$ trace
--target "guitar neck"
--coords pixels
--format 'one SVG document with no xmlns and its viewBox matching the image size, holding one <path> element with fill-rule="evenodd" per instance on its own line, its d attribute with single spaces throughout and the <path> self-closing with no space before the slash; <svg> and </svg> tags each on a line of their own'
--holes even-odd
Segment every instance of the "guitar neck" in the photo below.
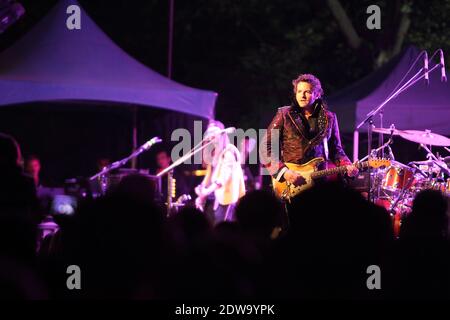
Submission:
<svg viewBox="0 0 450 320">
<path fill-rule="evenodd" d="M 322 178 L 328 176 L 343 173 L 347 172 L 346 171 L 346 166 L 339 166 L 341 167 L 336 167 L 334 168 L 317 171 L 316 171 L 311 174 L 311 178 L 313 179 Z M 368 166 L 368 162 L 363 162 L 361 163 L 357 163 L 356 166 L 359 169 L 363 168 Z"/>
</svg>

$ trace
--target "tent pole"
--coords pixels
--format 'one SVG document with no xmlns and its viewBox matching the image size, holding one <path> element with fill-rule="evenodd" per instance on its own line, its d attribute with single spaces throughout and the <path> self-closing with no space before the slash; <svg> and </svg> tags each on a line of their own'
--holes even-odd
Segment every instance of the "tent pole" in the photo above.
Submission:
<svg viewBox="0 0 450 320">
<path fill-rule="evenodd" d="M 353 162 L 354 162 L 358 161 L 359 157 L 359 134 L 358 130 L 356 130 L 354 131 L 353 140 Z"/>
<path fill-rule="evenodd" d="M 132 109 L 132 152 L 134 152 L 137 148 L 137 106 L 134 106 Z M 137 165 L 137 159 L 136 157 L 132 159 L 131 167 L 134 169 L 136 169 Z"/>
<path fill-rule="evenodd" d="M 170 80 L 172 77 L 172 66 L 173 46 L 173 40 L 174 12 L 174 0 L 169 0 L 169 18 L 168 47 L 168 65 L 167 76 Z"/>
</svg>

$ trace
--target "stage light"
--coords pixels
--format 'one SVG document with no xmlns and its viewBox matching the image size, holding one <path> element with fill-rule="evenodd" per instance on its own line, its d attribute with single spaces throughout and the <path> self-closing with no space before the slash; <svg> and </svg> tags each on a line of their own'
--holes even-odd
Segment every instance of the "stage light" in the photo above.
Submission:
<svg viewBox="0 0 450 320">
<path fill-rule="evenodd" d="M 0 0 L 0 34 L 4 32 L 7 28 L 13 24 L 18 20 L 24 15 L 25 11 L 24 7 L 19 3 L 12 0 Z"/>
</svg>

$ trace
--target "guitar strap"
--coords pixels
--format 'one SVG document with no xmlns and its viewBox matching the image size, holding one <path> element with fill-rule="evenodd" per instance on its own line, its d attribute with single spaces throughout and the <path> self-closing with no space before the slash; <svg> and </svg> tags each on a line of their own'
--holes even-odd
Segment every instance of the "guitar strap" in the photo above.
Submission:
<svg viewBox="0 0 450 320">
<path fill-rule="evenodd" d="M 325 161 L 328 161 L 329 160 L 329 156 L 328 141 L 327 137 L 324 137 L 323 141 L 324 147 L 324 153 Z"/>
</svg>

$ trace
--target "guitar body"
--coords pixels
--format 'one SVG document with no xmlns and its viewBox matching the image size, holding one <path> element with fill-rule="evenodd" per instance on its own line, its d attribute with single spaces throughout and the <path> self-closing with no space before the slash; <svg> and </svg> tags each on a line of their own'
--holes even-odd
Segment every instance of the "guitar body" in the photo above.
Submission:
<svg viewBox="0 0 450 320">
<path fill-rule="evenodd" d="M 290 163 L 286 163 L 286 165 L 289 169 L 298 173 L 305 179 L 305 183 L 301 185 L 295 185 L 285 182 L 279 182 L 272 178 L 273 189 L 276 196 L 283 200 L 288 200 L 291 198 L 296 196 L 305 190 L 311 188 L 314 184 L 314 179 L 332 176 L 338 174 L 346 173 L 347 167 L 345 166 L 338 167 L 323 169 L 325 170 L 318 170 L 319 165 L 325 160 L 322 158 L 315 158 L 302 165 Z M 387 167 L 391 165 L 390 161 L 385 159 L 369 159 L 368 161 L 355 163 L 355 166 L 359 169 L 370 167 L 374 168 Z"/>
<path fill-rule="evenodd" d="M 298 186 L 293 185 L 286 182 L 279 182 L 272 178 L 272 183 L 274 192 L 277 197 L 284 200 L 294 197 L 304 191 L 312 187 L 314 184 L 311 174 L 316 171 L 319 165 L 324 162 L 324 158 L 315 158 L 304 164 L 300 164 L 286 163 L 286 166 L 291 170 L 296 172 L 302 176 L 306 180 L 305 184 Z"/>
</svg>

